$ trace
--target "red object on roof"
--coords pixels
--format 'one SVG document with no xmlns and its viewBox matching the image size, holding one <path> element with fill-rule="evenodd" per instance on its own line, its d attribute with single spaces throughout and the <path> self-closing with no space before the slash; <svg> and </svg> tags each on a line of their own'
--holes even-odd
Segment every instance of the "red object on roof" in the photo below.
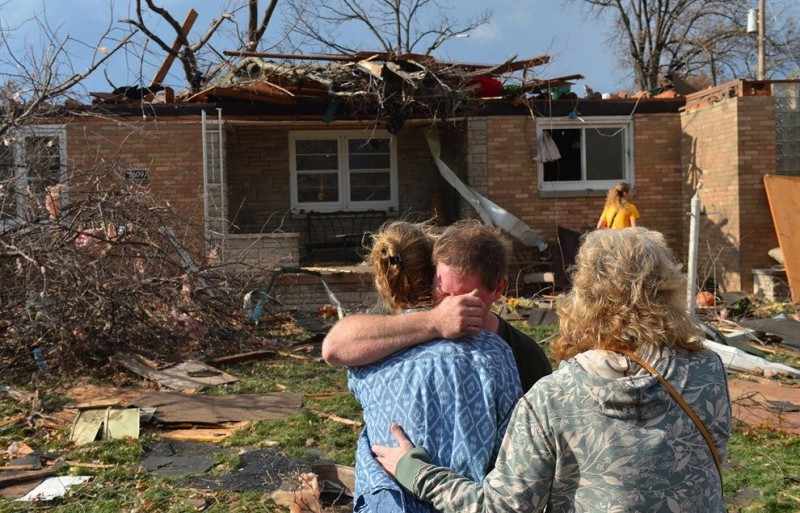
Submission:
<svg viewBox="0 0 800 513">
<path fill-rule="evenodd" d="M 474 79 L 471 83 L 480 85 L 475 94 L 480 97 L 494 97 L 502 95 L 502 82 L 494 77 L 488 76 L 484 76 Z"/>
</svg>

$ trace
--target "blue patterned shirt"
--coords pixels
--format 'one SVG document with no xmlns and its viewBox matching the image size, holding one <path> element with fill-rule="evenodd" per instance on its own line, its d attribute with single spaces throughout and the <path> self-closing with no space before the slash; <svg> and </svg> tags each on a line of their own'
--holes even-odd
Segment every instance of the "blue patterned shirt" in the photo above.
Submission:
<svg viewBox="0 0 800 513">
<path fill-rule="evenodd" d="M 365 427 L 359 438 L 356 454 L 356 487 L 354 501 L 356 512 L 390 513 L 395 512 L 434 512 L 431 506 L 415 499 L 384 471 L 374 459 L 370 446 L 375 444 L 397 446 L 390 429 L 392 422 L 400 424 L 412 442 L 430 449 L 435 464 L 453 468 L 474 480 L 482 480 L 493 466 L 512 411 L 521 394 L 520 382 L 512 352 L 507 343 L 495 334 L 484 330 L 474 337 L 457 340 L 438 339 L 399 352 L 371 365 L 351 368 L 349 372 L 349 387 L 363 407 Z"/>
</svg>

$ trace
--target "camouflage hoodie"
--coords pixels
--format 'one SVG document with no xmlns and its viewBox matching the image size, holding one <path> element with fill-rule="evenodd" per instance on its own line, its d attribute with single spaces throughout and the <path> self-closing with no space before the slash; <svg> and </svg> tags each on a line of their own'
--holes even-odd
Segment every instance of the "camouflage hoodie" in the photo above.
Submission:
<svg viewBox="0 0 800 513">
<path fill-rule="evenodd" d="M 412 449 L 398 464 L 397 476 L 402 485 L 443 512 L 549 512 L 724 512 L 720 479 L 709 448 L 694 423 L 655 378 L 622 355 L 594 350 L 563 363 L 557 372 L 539 381 L 518 403 L 509 425 L 494 469 L 481 484 L 470 481 L 447 469 L 428 464 L 423 448 Z M 683 397 L 707 427 L 722 460 L 726 457 L 731 424 L 731 410 L 724 367 L 716 354 L 707 350 L 695 354 L 666 349 L 637 353 L 655 367 Z"/>
</svg>

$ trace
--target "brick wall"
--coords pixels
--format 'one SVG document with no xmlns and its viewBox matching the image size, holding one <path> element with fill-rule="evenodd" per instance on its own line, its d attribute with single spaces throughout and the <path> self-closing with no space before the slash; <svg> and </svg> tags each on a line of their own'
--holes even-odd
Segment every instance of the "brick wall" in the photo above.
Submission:
<svg viewBox="0 0 800 513">
<path fill-rule="evenodd" d="M 468 139 L 470 143 L 470 181 L 475 180 L 478 185 L 486 174 L 486 192 L 488 197 L 541 233 L 547 240 L 554 242 L 558 225 L 580 232 L 594 228 L 604 205 L 605 191 L 595 191 L 563 197 L 540 197 L 538 189 L 537 166 L 532 159 L 537 153 L 535 124 L 528 116 L 506 116 L 485 118 L 485 131 L 481 124 L 470 121 Z M 677 114 L 651 114 L 634 117 L 636 204 L 640 211 L 643 225 L 663 232 L 677 249 L 681 242 L 683 209 L 681 202 L 680 120 Z M 485 151 L 472 145 L 479 145 L 485 140 Z"/>
<path fill-rule="evenodd" d="M 635 117 L 634 127 L 635 175 L 636 196 L 634 201 L 641 214 L 640 224 L 649 228 L 662 232 L 679 260 L 684 260 L 685 252 L 680 251 L 684 238 L 688 236 L 688 231 L 684 231 L 687 210 L 683 202 L 682 191 L 683 178 L 680 155 L 681 144 L 680 117 L 676 114 L 650 114 Z"/>
<path fill-rule="evenodd" d="M 682 114 L 681 123 L 683 134 L 682 153 L 684 173 L 684 204 L 688 206 L 697 181 L 704 183 L 699 192 L 705 214 L 701 219 L 698 267 L 698 285 L 702 286 L 709 279 L 724 291 L 752 291 L 752 269 L 772 265 L 766 252 L 777 244 L 763 182 L 763 175 L 774 170 L 775 162 L 774 98 L 763 96 L 725 99 Z M 684 247 L 688 252 L 688 217 Z"/>
<path fill-rule="evenodd" d="M 753 278 L 752 269 L 769 267 L 775 263 L 766 253 L 771 249 L 779 246 L 763 181 L 763 176 L 776 171 L 776 133 L 774 96 L 751 96 L 738 98 L 739 114 L 738 118 L 739 142 L 739 212 L 740 224 L 739 265 L 741 276 L 740 289 L 749 292 L 753 292 Z"/>
<path fill-rule="evenodd" d="M 278 129 L 248 125 L 244 126 L 238 125 L 234 128 L 234 135 L 229 136 L 227 143 L 228 148 L 227 173 L 229 219 L 244 232 L 271 232 L 280 229 L 291 232 L 295 229 L 288 214 L 290 209 L 290 186 L 288 133 L 287 129 Z"/>
<path fill-rule="evenodd" d="M 67 150 L 71 189 L 71 194 L 77 194 L 81 187 L 88 186 L 105 173 L 113 173 L 118 179 L 129 169 L 146 169 L 150 180 L 141 186 L 151 192 L 157 200 L 168 201 L 170 205 L 185 213 L 193 222 L 202 223 L 204 215 L 202 145 L 200 118 L 196 121 L 129 121 L 105 120 L 94 122 L 73 121 L 67 125 Z"/>
</svg>

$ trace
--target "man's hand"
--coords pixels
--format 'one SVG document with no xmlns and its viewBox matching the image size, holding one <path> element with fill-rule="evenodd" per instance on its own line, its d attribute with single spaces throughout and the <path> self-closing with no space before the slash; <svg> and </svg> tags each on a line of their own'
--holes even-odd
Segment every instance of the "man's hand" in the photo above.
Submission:
<svg viewBox="0 0 800 513">
<path fill-rule="evenodd" d="M 486 305 L 478 296 L 478 291 L 474 290 L 467 294 L 446 297 L 430 312 L 433 317 L 432 324 L 442 338 L 452 339 L 476 335 L 484 324 L 490 305 Z"/>
<path fill-rule="evenodd" d="M 409 441 L 402 429 L 398 424 L 392 424 L 391 428 L 393 436 L 398 443 L 399 447 L 392 447 L 376 445 L 372 446 L 372 450 L 375 455 L 376 460 L 392 477 L 396 477 L 396 468 L 399 461 L 407 452 L 414 448 L 413 443 Z"/>
</svg>

